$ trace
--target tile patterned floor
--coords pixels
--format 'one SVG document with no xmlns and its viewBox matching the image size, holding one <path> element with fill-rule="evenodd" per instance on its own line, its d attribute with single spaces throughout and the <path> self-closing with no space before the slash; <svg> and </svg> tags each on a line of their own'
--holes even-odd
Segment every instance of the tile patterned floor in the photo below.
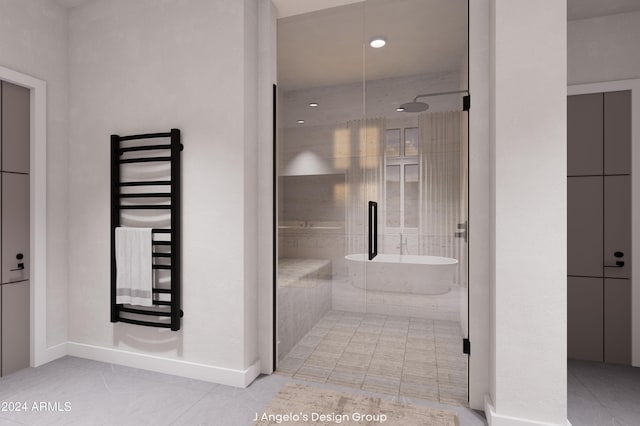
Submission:
<svg viewBox="0 0 640 426">
<path fill-rule="evenodd" d="M 459 326 L 456 322 L 334 311 L 329 311 L 313 328 L 279 363 L 277 373 L 301 380 L 352 387 L 367 391 L 432 400 L 447 404 L 468 406 L 467 387 L 468 358 L 462 351 L 462 340 Z"/>
</svg>

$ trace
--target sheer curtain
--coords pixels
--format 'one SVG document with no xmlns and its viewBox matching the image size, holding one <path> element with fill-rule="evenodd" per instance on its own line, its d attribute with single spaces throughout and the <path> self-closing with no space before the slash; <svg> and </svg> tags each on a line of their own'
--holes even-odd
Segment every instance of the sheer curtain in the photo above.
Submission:
<svg viewBox="0 0 640 426">
<path fill-rule="evenodd" d="M 368 201 L 381 201 L 384 142 L 386 123 L 385 118 L 367 118 L 369 119 L 353 120 L 347 122 L 351 155 L 350 160 L 350 166 L 347 170 L 346 176 L 347 192 L 345 237 L 346 245 L 346 254 L 367 253 L 367 215 Z M 378 209 L 380 218 L 382 207 L 379 203 Z M 378 246 L 382 247 L 384 242 L 379 239 Z"/>
<path fill-rule="evenodd" d="M 420 246 L 421 254 L 459 258 L 458 247 L 454 234 L 461 219 L 461 187 L 460 164 L 461 152 L 460 148 L 461 130 L 461 112 L 453 111 L 422 114 L 418 117 L 420 150 L 421 154 L 420 171 L 420 204 L 422 208 L 420 214 Z"/>
</svg>

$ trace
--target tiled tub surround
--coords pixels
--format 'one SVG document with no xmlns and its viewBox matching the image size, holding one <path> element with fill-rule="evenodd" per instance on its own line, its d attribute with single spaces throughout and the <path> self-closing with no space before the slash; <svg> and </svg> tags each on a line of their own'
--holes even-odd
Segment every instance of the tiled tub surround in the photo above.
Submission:
<svg viewBox="0 0 640 426">
<path fill-rule="evenodd" d="M 336 311 L 329 311 L 278 365 L 277 372 L 298 379 L 358 388 L 363 390 L 432 400 L 449 404 L 468 405 L 467 386 L 468 357 L 462 353 L 462 338 L 458 322 Z"/>
<path fill-rule="evenodd" d="M 344 257 L 345 232 L 343 223 L 336 222 L 302 221 L 287 221 L 280 224 L 278 230 L 278 249 L 280 258 L 334 259 L 340 258 Z"/>
<path fill-rule="evenodd" d="M 279 342 L 278 349 L 278 355 L 280 359 L 286 355 L 297 342 L 305 336 L 312 328 L 331 308 L 331 261 L 324 259 L 304 259 L 280 258 L 278 262 L 278 289 L 277 304 L 278 338 Z"/>
<path fill-rule="evenodd" d="M 278 260 L 278 287 L 294 287 L 311 288 L 317 286 L 320 280 L 331 280 L 331 261 L 326 259 L 308 259 L 286 258 L 282 258 Z"/>
</svg>

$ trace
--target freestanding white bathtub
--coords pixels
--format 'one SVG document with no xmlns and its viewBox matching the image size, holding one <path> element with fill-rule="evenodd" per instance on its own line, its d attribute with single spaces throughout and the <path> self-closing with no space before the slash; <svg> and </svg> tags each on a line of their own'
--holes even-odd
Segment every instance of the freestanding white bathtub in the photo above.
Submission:
<svg viewBox="0 0 640 426">
<path fill-rule="evenodd" d="M 351 277 L 361 275 L 364 262 L 366 279 L 357 279 L 351 280 L 356 287 L 369 291 L 379 291 L 401 293 L 435 295 L 447 293 L 454 283 L 454 276 L 458 263 L 458 259 L 435 256 L 404 255 L 394 254 L 379 254 L 370 262 L 366 253 L 358 253 L 345 256 L 348 261 Z"/>
</svg>

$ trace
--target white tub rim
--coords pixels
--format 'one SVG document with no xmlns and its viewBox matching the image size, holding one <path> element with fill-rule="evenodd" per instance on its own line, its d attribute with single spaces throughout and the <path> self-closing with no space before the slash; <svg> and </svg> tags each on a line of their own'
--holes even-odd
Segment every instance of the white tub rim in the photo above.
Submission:
<svg viewBox="0 0 640 426">
<path fill-rule="evenodd" d="M 460 263 L 457 259 L 448 257 L 404 254 L 378 254 L 373 260 L 369 261 L 367 253 L 357 253 L 355 254 L 349 254 L 345 256 L 346 260 L 354 262 L 365 262 L 380 263 L 401 264 L 430 265 L 434 266 L 443 265 L 454 265 Z"/>
</svg>

